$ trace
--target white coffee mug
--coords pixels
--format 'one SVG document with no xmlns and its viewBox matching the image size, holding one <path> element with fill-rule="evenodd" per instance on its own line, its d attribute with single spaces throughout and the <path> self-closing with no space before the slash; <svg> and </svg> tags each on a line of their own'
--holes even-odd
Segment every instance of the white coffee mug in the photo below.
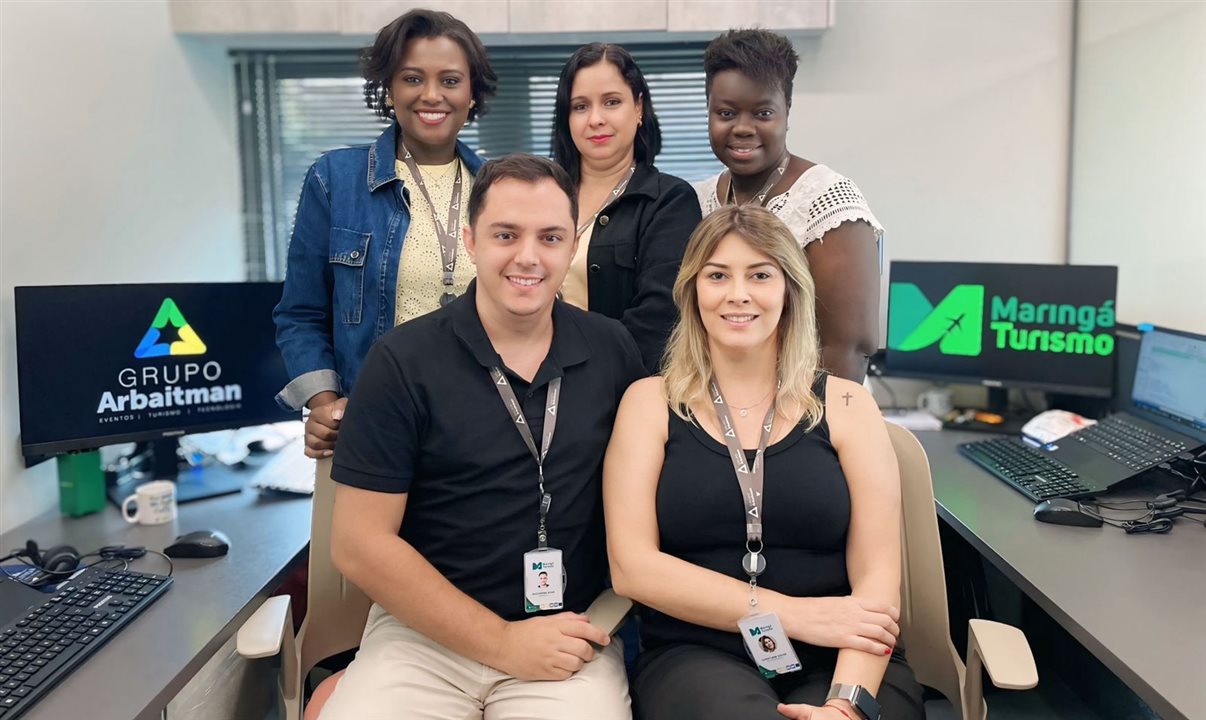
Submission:
<svg viewBox="0 0 1206 720">
<path fill-rule="evenodd" d="M 171 522 L 177 518 L 177 511 L 174 482 L 159 480 L 146 483 L 137 487 L 134 494 L 126 498 L 122 505 L 122 514 L 127 522 L 145 525 L 157 525 Z M 129 513 L 131 502 L 136 502 L 137 507 L 133 514 Z"/>
<path fill-rule="evenodd" d="M 932 387 L 919 395 L 917 401 L 918 409 L 924 410 L 939 418 L 944 417 L 952 411 L 953 407 L 952 391 L 945 387 Z"/>
</svg>

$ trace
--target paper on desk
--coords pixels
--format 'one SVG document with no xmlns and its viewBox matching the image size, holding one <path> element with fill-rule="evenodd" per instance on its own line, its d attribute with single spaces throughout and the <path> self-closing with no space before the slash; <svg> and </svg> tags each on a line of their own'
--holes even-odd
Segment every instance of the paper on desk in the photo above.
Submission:
<svg viewBox="0 0 1206 720">
<path fill-rule="evenodd" d="M 921 410 L 889 410 L 884 412 L 884 419 L 910 430 L 924 431 L 933 430 L 940 430 L 942 426 L 941 420 L 927 411 Z"/>
<path fill-rule="evenodd" d="M 1046 445 L 1074 432 L 1096 424 L 1096 420 L 1089 419 L 1074 413 L 1062 410 L 1049 410 L 1039 414 L 1026 423 L 1021 430 L 1023 435 L 1034 440 L 1042 445 Z"/>
</svg>

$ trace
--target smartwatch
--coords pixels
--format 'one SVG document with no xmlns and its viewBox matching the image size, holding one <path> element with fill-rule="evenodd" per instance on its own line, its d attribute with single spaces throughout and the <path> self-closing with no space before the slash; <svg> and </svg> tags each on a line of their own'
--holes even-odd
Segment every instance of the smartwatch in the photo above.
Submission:
<svg viewBox="0 0 1206 720">
<path fill-rule="evenodd" d="M 851 704 L 860 717 L 864 720 L 881 720 L 881 710 L 880 705 L 873 695 L 860 685 L 850 685 L 839 683 L 833 683 L 825 700 L 838 699 L 845 700 Z"/>
</svg>

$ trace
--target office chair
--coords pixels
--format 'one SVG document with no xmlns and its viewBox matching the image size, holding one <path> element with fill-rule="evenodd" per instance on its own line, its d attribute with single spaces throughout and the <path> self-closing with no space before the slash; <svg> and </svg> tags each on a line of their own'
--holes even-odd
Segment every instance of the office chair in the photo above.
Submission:
<svg viewBox="0 0 1206 720">
<path fill-rule="evenodd" d="M 965 668 L 951 641 L 944 569 L 928 458 L 916 437 L 900 426 L 887 422 L 888 433 L 897 457 L 901 481 L 902 509 L 902 552 L 903 556 L 900 627 L 909 662 L 919 683 L 935 690 L 945 697 L 950 709 L 940 700 L 926 702 L 926 716 L 950 715 L 952 710 L 961 720 L 986 720 L 987 707 L 983 699 L 982 671 L 986 671 L 996 688 L 1019 690 L 1033 688 L 1038 682 L 1037 672 L 1028 641 L 1019 629 L 998 622 L 976 619 L 969 620 L 967 657 L 969 662 Z"/>
<path fill-rule="evenodd" d="M 317 462 L 312 514 L 306 615 L 295 637 L 289 596 L 281 595 L 270 598 L 245 622 L 238 632 L 236 644 L 239 654 L 250 659 L 282 655 L 278 692 L 282 720 L 301 720 L 303 709 L 303 682 L 315 665 L 325 659 L 359 647 L 371 602 L 365 594 L 339 573 L 330 558 L 330 541 L 335 489 L 331 474 L 331 459 L 322 459 Z"/>
</svg>

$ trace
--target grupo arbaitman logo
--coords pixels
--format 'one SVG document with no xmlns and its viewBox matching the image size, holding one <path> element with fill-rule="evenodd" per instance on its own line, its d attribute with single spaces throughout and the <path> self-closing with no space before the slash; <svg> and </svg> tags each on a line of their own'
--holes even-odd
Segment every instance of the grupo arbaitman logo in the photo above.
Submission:
<svg viewBox="0 0 1206 720">
<path fill-rule="evenodd" d="M 1113 352 L 1114 300 L 1108 300 L 1099 306 L 1022 301 L 1016 296 L 992 296 L 985 318 L 986 293 L 983 285 L 971 284 L 956 285 L 935 307 L 914 283 L 891 283 L 889 290 L 889 304 L 892 309 L 888 331 L 889 349 L 908 352 L 925 349 L 937 343 L 941 354 L 960 356 L 979 356 L 983 347 L 984 324 L 987 320 L 991 346 L 997 350 L 1097 355 L 1108 356 Z M 1070 328 L 1065 330 L 1051 328 L 1060 325 Z"/>
<path fill-rule="evenodd" d="M 107 390 L 102 393 L 97 408 L 98 422 L 120 422 L 147 417 L 169 417 L 192 413 L 209 413 L 233 410 L 241 407 L 242 389 L 240 384 L 218 384 L 222 376 L 222 365 L 216 361 L 171 361 L 173 357 L 203 355 L 209 349 L 186 319 L 173 299 L 167 296 L 162 302 L 150 326 L 135 350 L 134 357 L 139 360 L 166 358 L 171 362 L 160 364 L 149 363 L 120 369 L 116 379 L 122 390 Z"/>
<path fill-rule="evenodd" d="M 167 356 L 200 355 L 206 352 L 206 346 L 185 318 L 172 298 L 167 297 L 163 301 L 151 324 L 134 353 L 134 357 L 138 359 Z M 171 340 L 169 324 L 179 339 Z"/>
</svg>

